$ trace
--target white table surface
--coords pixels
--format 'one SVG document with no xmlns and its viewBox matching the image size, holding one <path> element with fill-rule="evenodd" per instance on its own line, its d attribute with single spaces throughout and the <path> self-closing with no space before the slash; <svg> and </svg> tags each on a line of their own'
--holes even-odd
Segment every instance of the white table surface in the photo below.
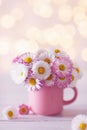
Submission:
<svg viewBox="0 0 87 130">
<path fill-rule="evenodd" d="M 49 130 L 47 129 L 52 130 L 70 130 L 70 123 L 71 121 L 69 119 L 65 120 L 64 119 L 60 120 L 62 119 L 58 119 L 55 121 L 47 121 L 49 120 L 42 121 L 44 120 L 40 121 L 34 121 L 26 120 L 20 121 L 22 120 L 18 120 L 14 121 L 16 120 L 12 121 L 0 121 L 0 130 L 30 130 L 28 129 L 32 130 L 36 130 L 34 129 L 39 130 Z"/>
<path fill-rule="evenodd" d="M 72 105 L 72 106 L 65 107 L 62 113 L 56 116 L 48 116 L 34 115 L 30 115 L 17 118 L 19 119 L 11 120 L 4 120 L 2 117 L 0 120 L 0 130 L 30 130 L 28 129 L 33 130 L 49 130 L 47 129 L 52 130 L 71 130 L 71 124 L 72 118 L 79 114 L 87 114 L 87 105 L 80 105 L 76 106 L 76 107 Z"/>
</svg>

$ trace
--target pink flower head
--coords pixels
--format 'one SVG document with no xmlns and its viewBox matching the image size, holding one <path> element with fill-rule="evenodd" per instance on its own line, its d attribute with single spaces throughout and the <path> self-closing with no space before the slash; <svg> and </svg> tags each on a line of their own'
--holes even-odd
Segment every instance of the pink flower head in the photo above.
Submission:
<svg viewBox="0 0 87 130">
<path fill-rule="evenodd" d="M 68 86 L 71 82 L 72 81 L 71 77 L 73 76 L 69 75 L 65 76 L 67 77 L 63 76 L 65 77 L 56 77 L 55 85 L 59 87 L 60 88 L 64 88 L 68 87 Z"/>
<path fill-rule="evenodd" d="M 29 107 L 28 105 L 23 104 L 19 106 L 19 114 L 22 115 L 28 115 L 29 113 L 30 108 Z"/>
<path fill-rule="evenodd" d="M 72 63 L 70 59 L 68 58 L 70 57 L 63 57 L 56 59 L 53 65 L 52 69 L 55 74 L 57 74 L 57 76 L 61 77 L 65 77 L 70 74 L 71 74 L 72 70 L 73 66 L 72 68 Z"/>
<path fill-rule="evenodd" d="M 31 66 L 33 62 L 34 57 L 32 53 L 28 52 L 29 53 L 25 53 L 21 55 L 21 59 L 24 65 L 28 66 L 32 67 Z"/>
<path fill-rule="evenodd" d="M 41 87 L 41 83 L 39 79 L 37 79 L 33 76 L 29 77 L 28 77 L 25 82 L 25 86 L 29 91 L 34 90 L 32 91 L 36 90 L 39 90 Z"/>
</svg>

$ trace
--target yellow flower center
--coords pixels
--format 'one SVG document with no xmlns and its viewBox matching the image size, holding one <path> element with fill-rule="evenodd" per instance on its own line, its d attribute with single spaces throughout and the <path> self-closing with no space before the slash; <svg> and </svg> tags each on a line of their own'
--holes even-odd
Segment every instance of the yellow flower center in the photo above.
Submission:
<svg viewBox="0 0 87 130">
<path fill-rule="evenodd" d="M 59 64 L 59 68 L 62 72 L 63 71 L 66 69 L 64 65 L 62 63 L 60 66 Z"/>
<path fill-rule="evenodd" d="M 52 74 L 46 79 L 48 80 L 52 80 L 53 77 Z"/>
<path fill-rule="evenodd" d="M 36 85 L 36 80 L 34 78 L 30 78 L 29 80 L 29 84 L 33 85 L 32 86 Z"/>
<path fill-rule="evenodd" d="M 38 70 L 39 74 L 44 74 L 45 70 L 45 68 L 43 67 L 39 67 Z"/>
<path fill-rule="evenodd" d="M 79 127 L 80 129 L 81 130 L 86 130 L 87 125 L 85 123 L 81 123 Z"/>
<path fill-rule="evenodd" d="M 65 77 L 59 77 L 60 80 L 65 80 Z"/>
<path fill-rule="evenodd" d="M 79 68 L 76 68 L 77 73 L 81 73 L 80 72 Z"/>
<path fill-rule="evenodd" d="M 26 113 L 26 109 L 24 108 L 21 109 L 22 113 Z"/>
<path fill-rule="evenodd" d="M 32 58 L 30 57 L 26 57 L 24 60 L 24 62 L 29 63 L 33 62 L 32 61 Z"/>
<path fill-rule="evenodd" d="M 75 78 L 73 74 L 72 76 L 72 80 L 73 82 Z"/>
<path fill-rule="evenodd" d="M 14 115 L 12 111 L 8 111 L 8 113 L 7 113 L 9 117 L 13 117 L 13 115 Z"/>
<path fill-rule="evenodd" d="M 49 58 L 45 58 L 44 61 L 48 63 L 49 65 L 50 63 L 51 62 Z"/>
<path fill-rule="evenodd" d="M 55 53 L 59 53 L 61 51 L 59 49 L 55 49 Z"/>
<path fill-rule="evenodd" d="M 24 76 L 24 72 L 21 72 L 21 76 Z"/>
</svg>

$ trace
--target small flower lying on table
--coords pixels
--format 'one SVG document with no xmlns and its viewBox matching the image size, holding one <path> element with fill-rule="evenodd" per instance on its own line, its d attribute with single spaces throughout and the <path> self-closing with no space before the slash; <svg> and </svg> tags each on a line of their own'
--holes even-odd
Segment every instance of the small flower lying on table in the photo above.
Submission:
<svg viewBox="0 0 87 130">
<path fill-rule="evenodd" d="M 16 108 L 11 106 L 9 106 L 5 108 L 4 109 L 2 112 L 3 117 L 6 119 L 16 119 L 18 117 L 18 113 Z"/>
<path fill-rule="evenodd" d="M 72 127 L 72 130 L 87 130 L 87 116 L 85 115 L 77 115 L 77 116 L 73 118 L 72 122 L 72 126 L 71 124 Z"/>
<path fill-rule="evenodd" d="M 25 53 L 15 58 L 13 61 L 11 72 L 11 74 L 13 81 L 17 84 L 21 84 L 21 85 L 26 87 L 27 89 L 32 91 L 41 89 L 42 88 L 46 86 L 47 87 L 51 87 L 56 86 L 62 88 L 71 87 L 75 87 L 76 84 L 78 79 L 80 79 L 81 75 L 80 70 L 78 66 L 74 64 L 67 54 L 59 49 L 55 48 L 56 49 L 48 50 L 45 49 L 39 50 L 35 53 L 29 53 L 31 52 Z"/>
<path fill-rule="evenodd" d="M 20 115 L 28 115 L 30 110 L 29 106 L 28 106 L 24 104 L 23 104 L 19 106 L 18 111 Z"/>
</svg>

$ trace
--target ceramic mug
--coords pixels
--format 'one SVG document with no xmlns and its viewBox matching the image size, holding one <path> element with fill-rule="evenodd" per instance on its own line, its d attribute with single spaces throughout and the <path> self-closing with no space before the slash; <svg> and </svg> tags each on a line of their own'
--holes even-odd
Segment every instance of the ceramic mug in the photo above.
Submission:
<svg viewBox="0 0 87 130">
<path fill-rule="evenodd" d="M 44 87 L 42 88 L 38 91 L 34 90 L 36 91 L 30 91 L 29 94 L 29 104 L 33 113 L 43 115 L 56 115 L 60 113 L 61 113 L 62 110 L 64 105 L 66 105 L 70 104 L 75 101 L 75 100 L 77 97 L 77 91 L 76 87 L 70 88 L 73 90 L 74 94 L 73 98 L 69 100 L 65 101 L 63 98 L 63 95 L 64 89 L 59 88 L 55 86 L 51 87 Z"/>
</svg>

